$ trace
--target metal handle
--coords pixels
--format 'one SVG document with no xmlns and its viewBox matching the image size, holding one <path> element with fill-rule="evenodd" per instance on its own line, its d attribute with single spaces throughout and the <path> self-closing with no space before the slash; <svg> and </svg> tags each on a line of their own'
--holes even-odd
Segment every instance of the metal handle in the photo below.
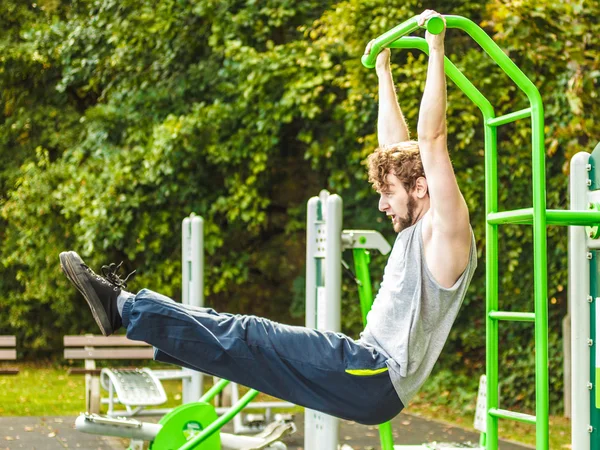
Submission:
<svg viewBox="0 0 600 450">
<path fill-rule="evenodd" d="M 363 55 L 361 59 L 364 66 L 368 68 L 375 68 L 376 60 L 378 54 L 391 43 L 419 28 L 418 21 L 417 23 L 418 16 L 415 16 L 385 33 L 376 39 L 375 40 L 368 55 Z M 430 34 L 440 34 L 444 29 L 445 25 L 442 18 L 437 16 L 429 18 L 424 27 Z"/>
</svg>

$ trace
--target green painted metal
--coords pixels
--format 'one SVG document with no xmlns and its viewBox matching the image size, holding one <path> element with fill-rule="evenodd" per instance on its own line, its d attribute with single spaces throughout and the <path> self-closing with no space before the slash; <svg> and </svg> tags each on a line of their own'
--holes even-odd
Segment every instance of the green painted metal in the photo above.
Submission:
<svg viewBox="0 0 600 450">
<path fill-rule="evenodd" d="M 600 236 L 600 226 L 598 226 L 598 222 L 590 225 L 586 226 L 586 232 L 590 238 L 594 239 L 598 239 Z M 600 212 L 600 203 L 593 202 L 588 205 L 589 210 L 592 211 L 596 212 Z"/>
<path fill-rule="evenodd" d="M 381 450 L 394 450 L 393 434 L 391 422 L 386 422 L 379 425 L 379 431 L 381 447 Z"/>
<path fill-rule="evenodd" d="M 373 298 L 370 274 L 369 270 L 370 258 L 370 254 L 366 249 L 354 248 L 353 253 L 356 277 L 359 281 L 358 289 L 363 323 L 366 327 L 367 321 L 367 315 L 372 306 Z"/>
<path fill-rule="evenodd" d="M 493 219 L 486 222 L 486 342 L 487 398 L 488 408 L 486 449 L 498 450 L 498 418 L 532 422 L 532 417 L 499 409 L 498 386 L 498 320 L 489 314 L 498 312 L 498 224 L 511 223 L 513 219 L 532 224 L 534 245 L 534 290 L 536 385 L 536 448 L 542 450 L 549 449 L 548 350 L 547 275 L 545 169 L 544 134 L 544 112 L 541 97 L 536 87 L 480 27 L 468 19 L 457 16 L 445 16 L 447 27 L 461 29 L 468 33 L 516 84 L 526 95 L 530 104 L 529 108 L 496 118 L 494 110 L 488 100 L 446 58 L 444 66 L 446 73 L 458 86 L 481 110 L 484 118 L 486 193 L 486 217 Z M 497 126 L 530 116 L 532 125 L 532 155 L 533 207 L 530 212 L 514 212 L 508 222 L 494 221 L 498 212 L 497 159 Z M 370 54 L 363 57 L 363 65 L 373 67 L 378 53 L 385 47 L 404 48 L 416 48 L 426 51 L 427 45 L 422 39 L 403 37 L 418 28 L 415 16 L 376 39 Z"/>
<path fill-rule="evenodd" d="M 515 321 L 520 321 L 535 322 L 535 313 L 519 312 L 490 311 L 489 317 L 496 320 Z"/>
<path fill-rule="evenodd" d="M 216 384 L 211 387 L 200 399 L 201 402 L 205 402 L 207 403 L 209 402 L 217 395 L 230 383 L 228 380 L 222 379 Z"/>
<path fill-rule="evenodd" d="M 514 122 L 514 121 L 531 116 L 531 108 L 527 108 L 522 110 L 507 114 L 496 118 L 490 119 L 487 121 L 487 125 L 494 126 L 498 126 Z"/>
<path fill-rule="evenodd" d="M 483 113 L 484 117 L 493 117 L 494 113 L 492 105 L 485 97 L 471 82 L 446 56 L 444 59 L 444 68 L 446 73 L 449 77 Z M 417 37 L 402 37 L 402 38 L 389 44 L 389 48 L 410 49 L 416 49 L 420 50 L 426 54 L 429 54 L 429 48 L 425 39 Z"/>
<path fill-rule="evenodd" d="M 600 172 L 597 162 L 600 157 L 600 143 L 596 145 L 596 146 L 592 152 L 590 160 L 590 179 L 591 181 L 590 190 L 596 190 L 600 189 Z"/>
<path fill-rule="evenodd" d="M 600 212 L 591 208 L 589 211 L 555 210 L 546 210 L 546 221 L 548 225 L 555 225 L 570 226 L 574 225 L 585 226 L 599 225 L 600 221 Z M 534 216 L 533 212 L 533 208 L 525 208 L 517 210 L 497 212 L 488 214 L 488 223 L 496 225 L 505 224 L 515 224 L 532 225 Z"/>
<path fill-rule="evenodd" d="M 442 33 L 440 32 L 444 31 L 445 25 L 443 19 L 439 17 L 431 17 L 427 22 L 425 26 L 427 30 L 428 31 L 432 34 L 436 35 Z"/>
<path fill-rule="evenodd" d="M 367 315 L 371 308 L 373 303 L 373 298 L 371 280 L 369 269 L 370 259 L 370 255 L 368 251 L 364 249 L 356 248 L 353 251 L 356 277 L 359 281 L 358 289 L 363 323 L 366 327 L 367 319 Z M 394 446 L 391 422 L 387 422 L 379 425 L 379 430 L 381 446 L 381 450 L 393 450 Z"/>
<path fill-rule="evenodd" d="M 528 414 L 520 413 L 512 411 L 499 409 L 495 408 L 490 408 L 488 414 L 498 418 L 503 418 L 521 422 L 536 425 L 536 417 Z"/>
<path fill-rule="evenodd" d="M 250 390 L 224 414 L 216 420 L 208 425 L 203 431 L 193 437 L 182 446 L 178 450 L 187 450 L 199 448 L 200 445 L 216 433 L 218 435 L 219 430 L 244 408 L 246 406 L 258 395 L 258 391 L 254 390 Z"/>
<path fill-rule="evenodd" d="M 420 28 L 417 22 L 418 15 L 401 24 L 380 36 L 374 40 L 370 54 L 362 56 L 362 63 L 368 68 L 375 68 L 376 58 L 383 48 L 388 47 L 391 42 L 395 41 L 400 37 L 404 36 Z M 441 19 L 437 18 L 430 18 L 424 26 L 431 34 L 439 34 L 443 29 L 443 23 Z"/>
<path fill-rule="evenodd" d="M 161 419 L 159 423 L 162 424 L 162 428 L 148 447 L 152 450 L 162 450 L 175 449 L 185 445 L 189 439 L 201 433 L 217 420 L 217 415 L 213 406 L 204 402 L 195 402 L 182 405 L 170 412 Z M 218 429 L 205 436 L 203 448 L 213 450 L 219 450 L 221 447 Z"/>
</svg>

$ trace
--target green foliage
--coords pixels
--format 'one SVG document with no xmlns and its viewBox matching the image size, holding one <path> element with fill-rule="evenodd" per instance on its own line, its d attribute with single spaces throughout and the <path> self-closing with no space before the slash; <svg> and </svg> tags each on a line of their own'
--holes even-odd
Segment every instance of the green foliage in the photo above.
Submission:
<svg viewBox="0 0 600 450">
<path fill-rule="evenodd" d="M 366 182 L 364 160 L 376 145 L 376 76 L 358 60 L 367 41 L 423 9 L 420 1 L 243 1 L 186 0 L 140 1 L 44 0 L 35 6 L 9 0 L 0 4 L 0 163 L 0 243 L 1 331 L 19 334 L 32 356 L 60 349 L 62 334 L 96 330 L 82 301 L 59 272 L 57 253 L 72 247 L 93 267 L 120 259 L 139 270 L 131 289 L 146 286 L 177 298 L 180 292 L 180 221 L 192 211 L 204 217 L 206 230 L 206 292 L 209 303 L 218 308 L 300 323 L 303 298 L 305 208 L 307 199 L 325 188 L 344 196 L 345 227 L 377 229 L 394 238 L 388 223 L 376 209 L 376 197 Z M 597 21 L 600 8 L 595 2 L 569 2 L 489 0 L 476 3 L 456 0 L 441 5 L 442 12 L 467 16 L 481 24 L 540 89 L 546 106 L 547 196 L 549 208 L 566 208 L 568 158 L 600 141 L 597 90 L 600 67 Z M 484 205 L 483 143 L 481 113 L 450 83 L 448 95 L 449 145 L 459 183 L 467 200 L 478 245 L 479 269 L 433 378 L 472 389 L 460 381 L 485 371 Z M 526 100 L 468 37 L 449 29 L 447 54 L 503 114 L 526 107 Z M 519 311 L 532 310 L 531 229 L 523 227 L 501 228 L 501 308 Z M 531 205 L 529 126 L 523 121 L 500 131 L 499 185 L 501 209 Z M 552 405 L 559 407 L 562 373 L 560 324 L 567 307 L 566 229 L 549 228 L 549 274 Z M 533 339 L 532 327 L 501 326 L 501 366 L 509 381 L 502 386 L 502 401 L 532 409 Z M 427 59 L 416 51 L 395 52 L 392 60 L 401 103 L 411 129 L 415 130 Z M 355 337 L 360 330 L 360 314 L 354 285 L 344 284 L 344 328 Z M 380 278 L 385 258 L 373 258 L 373 280 Z"/>
</svg>

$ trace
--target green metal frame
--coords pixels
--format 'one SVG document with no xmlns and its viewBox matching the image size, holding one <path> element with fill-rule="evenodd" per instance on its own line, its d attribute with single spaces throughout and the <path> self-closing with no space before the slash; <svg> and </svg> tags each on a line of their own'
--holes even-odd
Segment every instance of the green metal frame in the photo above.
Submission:
<svg viewBox="0 0 600 450">
<path fill-rule="evenodd" d="M 363 323 L 366 327 L 367 319 L 367 315 L 371 308 L 373 303 L 373 298 L 371 281 L 369 269 L 370 255 L 367 250 L 359 248 L 354 248 L 353 253 L 356 276 L 358 280 L 358 290 L 361 308 Z M 381 450 L 394 450 L 393 436 L 391 422 L 386 422 L 379 425 L 379 429 L 381 446 Z"/>
<path fill-rule="evenodd" d="M 536 425 L 536 449 L 543 450 L 549 449 L 549 392 L 548 369 L 548 328 L 546 228 L 548 224 L 565 225 L 591 225 L 600 222 L 600 213 L 589 211 L 582 212 L 546 210 L 546 195 L 544 135 L 544 111 L 541 96 L 536 87 L 481 28 L 469 19 L 459 16 L 445 15 L 447 28 L 461 29 L 474 39 L 514 82 L 528 98 L 530 106 L 525 109 L 497 117 L 491 104 L 456 67 L 449 59 L 445 58 L 444 70 L 452 80 L 480 109 L 484 117 L 486 214 L 486 321 L 487 425 L 486 448 L 490 450 L 498 450 L 498 418 L 509 419 Z M 534 321 L 535 330 L 536 416 L 500 409 L 498 385 L 498 328 L 501 321 Z M 498 227 L 502 224 L 525 224 L 533 226 L 534 263 L 534 312 L 513 313 L 499 311 L 498 264 Z M 497 132 L 497 127 L 524 118 L 530 118 L 532 126 L 532 161 L 533 203 L 532 208 L 509 211 L 498 211 Z M 373 68 L 377 55 L 383 48 L 416 48 L 428 54 L 428 45 L 423 38 L 403 37 L 419 28 L 416 16 L 375 39 L 370 54 L 363 57 L 363 65 Z"/>
<path fill-rule="evenodd" d="M 200 446 L 208 440 L 212 436 L 219 433 L 222 427 L 226 424 L 258 395 L 258 391 L 251 389 L 235 404 L 224 414 L 212 422 L 201 431 L 195 435 L 179 448 L 179 450 L 188 450 L 198 448 L 205 448 Z M 199 403 L 203 403 L 209 406 L 209 402 L 227 386 L 231 382 L 223 379 L 216 384 L 200 398 Z M 182 430 L 175 430 L 174 432 L 180 434 Z M 193 406 L 194 404 L 183 405 L 183 407 Z M 192 413 L 190 420 L 195 417 Z M 175 437 L 172 442 L 176 442 Z M 173 411 L 177 412 L 179 408 Z"/>
</svg>

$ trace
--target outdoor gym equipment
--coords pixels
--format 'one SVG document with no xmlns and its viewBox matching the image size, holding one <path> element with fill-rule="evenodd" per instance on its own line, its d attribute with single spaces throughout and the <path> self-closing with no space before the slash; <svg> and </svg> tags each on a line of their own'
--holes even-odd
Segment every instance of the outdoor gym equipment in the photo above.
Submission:
<svg viewBox="0 0 600 450">
<path fill-rule="evenodd" d="M 599 305 L 600 297 L 598 252 L 600 248 L 599 227 L 597 225 L 588 227 L 569 227 L 569 313 L 571 320 L 571 410 L 572 448 L 586 450 L 600 448 L 600 351 L 599 339 L 600 309 Z M 600 204 L 600 143 L 592 153 L 580 152 L 571 158 L 570 186 L 570 210 L 575 211 L 598 211 Z"/>
<path fill-rule="evenodd" d="M 444 63 L 445 73 L 481 110 L 484 121 L 486 224 L 486 336 L 487 420 L 486 434 L 483 444 L 486 450 L 498 450 L 498 419 L 513 420 L 536 425 L 536 449 L 549 450 L 548 319 L 547 278 L 547 225 L 578 226 L 599 226 L 600 214 L 597 210 L 546 210 L 545 154 L 544 141 L 544 112 L 540 93 L 534 85 L 491 38 L 475 23 L 464 17 L 445 15 L 446 27 L 461 29 L 477 42 L 483 49 L 515 83 L 526 96 L 530 107 L 497 117 L 494 108 L 484 95 L 471 83 L 446 56 Z M 499 403 L 498 374 L 498 328 L 501 321 L 533 322 L 535 327 L 536 415 L 532 415 L 501 409 Z M 498 226 L 506 224 L 528 225 L 533 227 L 534 266 L 534 312 L 508 312 L 499 310 L 498 256 Z M 508 211 L 499 211 L 498 199 L 497 148 L 497 127 L 525 118 L 532 119 L 532 171 L 533 203 L 532 207 Z M 416 15 L 375 39 L 369 54 L 361 59 L 366 67 L 373 68 L 378 53 L 384 48 L 419 49 L 427 54 L 428 45 L 425 39 L 405 36 L 419 28 Z M 588 434 L 574 447 L 578 450 L 599 449 L 600 422 L 596 419 L 577 424 L 573 416 L 573 426 L 586 428 Z M 591 350 L 592 361 L 597 345 L 589 334 L 586 338 Z M 434 34 L 437 26 L 430 25 L 431 20 L 426 25 Z M 594 391 L 593 382 L 589 380 L 584 384 Z M 581 385 L 577 386 L 573 380 L 574 389 L 581 389 Z M 582 352 L 580 346 L 573 353 Z"/>
<path fill-rule="evenodd" d="M 338 194 L 331 195 L 324 189 L 318 196 L 310 199 L 307 206 L 306 290 L 306 327 L 340 332 L 341 324 L 341 285 L 342 253 L 343 249 L 375 249 L 384 254 L 389 253 L 391 247 L 381 234 L 375 231 L 363 230 L 342 230 L 342 216 L 343 200 Z M 310 409 L 305 409 L 305 438 L 304 449 L 309 450 L 337 450 L 339 442 L 339 419 Z"/>
<path fill-rule="evenodd" d="M 307 214 L 307 256 L 306 279 L 306 325 L 313 328 L 340 331 L 341 293 L 341 270 L 344 266 L 357 285 L 363 322 L 366 326 L 366 317 L 373 304 L 373 294 L 369 267 L 370 263 L 370 250 L 376 250 L 384 256 L 390 252 L 391 246 L 379 232 L 368 230 L 342 230 L 342 218 L 343 202 L 341 197 L 323 190 L 318 197 L 311 198 L 308 203 Z M 305 436 L 304 449 L 309 450 L 335 450 L 339 448 L 339 419 L 319 412 L 305 409 Z M 394 446 L 391 423 L 379 424 L 381 446 L 382 450 L 411 449 L 425 450 L 438 448 L 430 445 L 408 446 Z M 354 273 L 342 259 L 343 250 L 352 250 L 354 262 Z M 478 394 L 478 416 L 485 416 L 485 392 Z M 485 424 L 480 419 L 475 422 L 477 430 L 485 432 Z M 485 376 L 481 385 L 485 387 Z M 453 447 L 444 446 L 449 450 Z"/>
<path fill-rule="evenodd" d="M 250 390 L 222 416 L 218 418 L 215 408 L 208 403 L 228 385 L 229 381 L 223 379 L 201 397 L 200 401 L 179 406 L 162 418 L 158 424 L 141 422 L 133 419 L 123 418 L 112 418 L 90 414 L 82 414 L 76 420 L 76 430 L 87 433 L 123 437 L 132 439 L 129 450 L 143 450 L 144 441 L 150 441 L 150 450 L 166 450 L 177 449 L 182 450 L 197 449 L 201 450 L 240 449 L 249 450 L 267 448 L 274 450 L 282 450 L 287 447 L 278 441 L 282 436 L 295 430 L 294 423 L 274 422 L 259 435 L 251 436 L 239 436 L 219 432 L 221 428 L 243 409 L 259 393 L 255 390 Z"/>
<path fill-rule="evenodd" d="M 215 408 L 208 403 L 231 383 L 227 380 L 221 380 L 201 397 L 202 373 L 185 369 L 183 390 L 185 403 L 167 413 L 158 424 L 141 422 L 134 419 L 106 417 L 94 414 L 81 414 L 76 421 L 76 430 L 87 433 L 131 438 L 129 450 L 142 450 L 145 441 L 151 441 L 150 448 L 155 450 L 172 449 L 200 449 L 204 450 L 233 449 L 254 449 L 267 448 L 275 450 L 286 449 L 285 445 L 278 441 L 283 435 L 295 431 L 294 424 L 281 419 L 270 424 L 261 432 L 252 436 L 241 436 L 219 432 L 221 427 L 233 419 L 235 433 L 243 427 L 240 415 L 243 409 L 249 407 L 265 409 L 294 406 L 286 402 L 252 402 L 259 392 L 251 389 L 239 400 L 237 386 L 234 390 L 234 404 L 229 408 Z M 197 306 L 204 306 L 203 295 L 204 282 L 203 271 L 203 219 L 193 214 L 182 221 L 182 303 Z M 121 404 L 143 404 L 161 392 L 165 397 L 163 388 L 152 369 L 105 372 L 105 377 L 111 400 L 115 391 Z"/>
<path fill-rule="evenodd" d="M 182 221 L 182 303 L 198 306 L 204 306 L 204 231 L 203 219 L 193 214 Z M 295 404 L 279 401 L 270 402 L 252 402 L 246 405 L 245 409 L 264 410 L 265 415 L 248 415 L 244 421 L 241 413 L 233 416 L 234 433 L 254 433 L 261 430 L 273 418 L 272 409 L 281 408 L 293 408 Z M 186 369 L 195 376 L 198 381 L 185 383 L 185 378 L 183 388 L 184 396 L 183 403 L 188 403 L 199 398 L 202 393 L 202 373 Z M 238 384 L 232 382 L 227 385 L 232 404 L 236 403 L 240 398 Z M 218 415 L 228 411 L 228 407 L 220 407 L 216 408 Z"/>
</svg>

